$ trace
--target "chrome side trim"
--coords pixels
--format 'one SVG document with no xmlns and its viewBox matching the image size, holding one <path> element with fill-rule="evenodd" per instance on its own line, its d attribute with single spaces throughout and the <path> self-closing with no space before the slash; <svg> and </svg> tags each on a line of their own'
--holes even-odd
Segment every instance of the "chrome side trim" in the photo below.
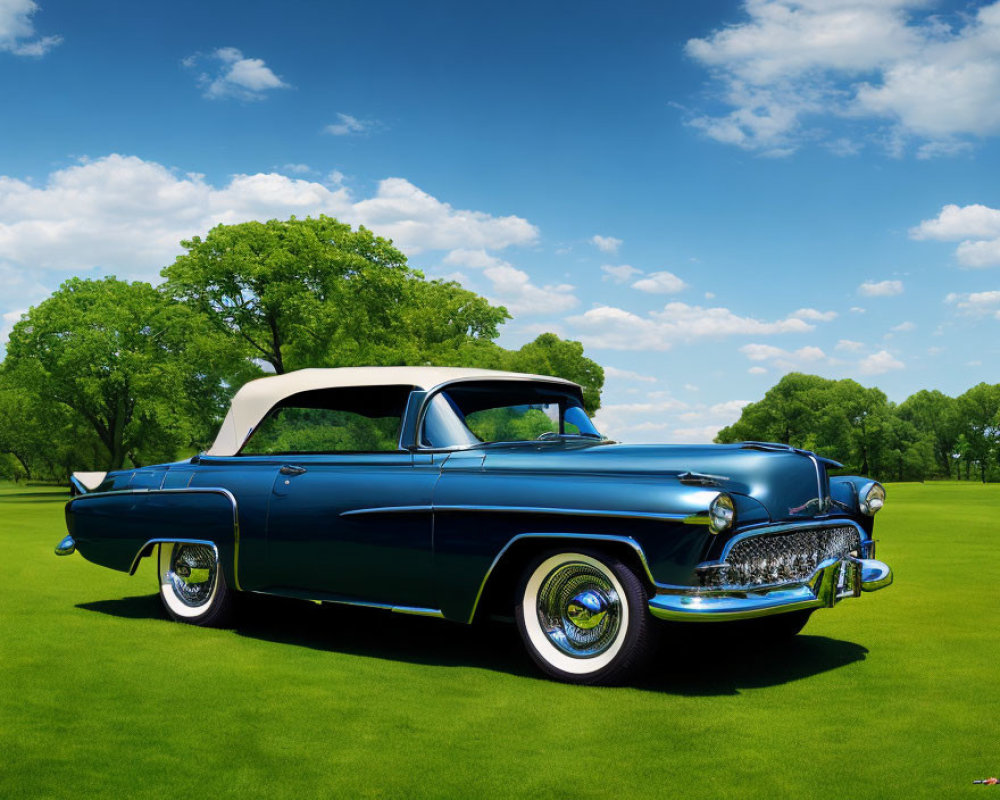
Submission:
<svg viewBox="0 0 1000 800">
<path fill-rule="evenodd" d="M 444 619 L 442 610 L 422 607 L 405 606 L 369 601 L 324 596 L 319 598 L 304 596 L 308 593 L 259 590 L 252 590 L 251 593 L 268 596 L 287 597 L 294 599 L 321 604 L 331 604 L 374 609 L 409 615 Z"/>
<path fill-rule="evenodd" d="M 240 544 L 239 518 L 237 500 L 231 491 L 222 487 L 189 487 L 162 489 L 150 489 L 146 488 L 117 490 L 81 495 L 73 498 L 67 504 L 67 509 L 75 503 L 111 496 L 135 494 L 156 494 L 193 493 L 221 494 L 229 500 L 232 507 L 233 515 L 234 550 L 233 575 L 236 590 L 242 591 L 238 575 L 238 567 Z M 166 541 L 181 541 L 176 539 L 170 539 Z"/>
<path fill-rule="evenodd" d="M 633 519 L 638 518 L 690 522 L 695 522 L 689 514 L 680 514 L 593 509 L 573 509 L 546 507 L 475 505 L 425 505 L 421 506 L 397 506 L 356 509 L 341 512 L 340 517 L 372 514 L 426 512 L 465 512 L 542 514 L 564 516 L 583 516 Z"/>
<path fill-rule="evenodd" d="M 403 606 L 391 606 L 391 612 L 408 615 L 438 618 L 445 618 L 442 610 L 419 607 Z"/>
<path fill-rule="evenodd" d="M 422 512 L 430 512 L 434 510 L 433 506 L 429 505 L 416 505 L 414 506 L 399 506 L 377 507 L 347 510 L 340 513 L 339 516 L 344 517 L 369 515 L 374 514 L 396 514 Z"/>
<path fill-rule="evenodd" d="M 628 545 L 634 550 L 642 565 L 648 580 L 655 586 L 659 586 L 654 580 L 644 553 L 640 545 L 631 537 L 595 534 L 553 533 L 523 533 L 515 536 L 508 541 L 495 557 L 483 578 L 477 593 L 467 621 L 471 624 L 488 581 L 494 570 L 500 561 L 514 543 L 524 539 L 545 539 L 606 542 L 610 541 Z"/>
<path fill-rule="evenodd" d="M 128 572 L 129 575 L 133 575 L 137 569 L 141 559 L 152 554 L 152 546 L 160 544 L 196 544 L 211 547 L 218 558 L 218 551 L 216 543 L 208 540 L 181 538 L 157 538 L 148 540 L 137 552 Z"/>
</svg>

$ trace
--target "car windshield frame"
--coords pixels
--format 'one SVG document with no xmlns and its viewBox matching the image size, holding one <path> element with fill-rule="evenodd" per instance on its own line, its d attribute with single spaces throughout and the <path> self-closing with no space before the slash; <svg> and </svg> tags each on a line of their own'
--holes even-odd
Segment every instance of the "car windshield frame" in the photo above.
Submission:
<svg viewBox="0 0 1000 800">
<path fill-rule="evenodd" d="M 455 381 L 438 387 L 428 394 L 421 405 L 414 431 L 414 449 L 428 451 L 470 450 L 499 445 L 517 445 L 565 442 L 597 444 L 609 442 L 595 427 L 586 412 L 581 391 L 576 385 L 553 382 L 487 379 Z M 567 423 L 583 429 L 576 421 L 566 419 L 567 411 L 578 409 L 590 430 L 577 434 L 553 432 L 541 438 L 482 441 L 465 424 L 464 415 L 488 409 L 536 405 L 549 405 L 558 404 L 560 429 L 564 430 Z M 425 436 L 429 414 L 439 414 L 439 423 L 452 430 L 455 435 L 446 442 L 432 443 Z M 472 395 L 481 394 L 485 403 L 467 402 L 464 412 L 451 393 Z M 491 402 L 490 399 L 505 393 L 518 402 Z"/>
</svg>

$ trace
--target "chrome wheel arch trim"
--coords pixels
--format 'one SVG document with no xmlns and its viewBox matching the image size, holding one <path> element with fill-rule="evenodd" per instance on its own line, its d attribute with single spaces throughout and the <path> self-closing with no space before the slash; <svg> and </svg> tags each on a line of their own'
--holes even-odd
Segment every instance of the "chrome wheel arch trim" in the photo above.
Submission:
<svg viewBox="0 0 1000 800">
<path fill-rule="evenodd" d="M 495 556 L 481 582 L 467 620 L 468 625 L 472 623 L 489 579 L 497 566 L 508 551 L 516 542 L 528 539 L 535 540 L 550 539 L 556 542 L 561 541 L 573 542 L 575 547 L 582 543 L 593 542 L 598 544 L 610 542 L 627 545 L 634 551 L 642 565 L 646 579 L 657 589 L 666 588 L 655 581 L 650 570 L 644 551 L 637 541 L 631 537 L 614 535 L 568 533 L 522 533 L 511 538 Z"/>
<path fill-rule="evenodd" d="M 128 572 L 129 575 L 133 575 L 136 571 L 142 559 L 152 555 L 153 548 L 158 545 L 167 544 L 186 544 L 206 546 L 212 548 L 218 560 L 218 549 L 216 543 L 210 540 L 183 538 L 155 538 L 147 541 L 137 552 Z"/>
<path fill-rule="evenodd" d="M 240 539 L 238 504 L 235 495 L 228 489 L 221 487 L 182 487 L 178 488 L 161 489 L 144 488 L 116 490 L 92 493 L 76 496 L 67 502 L 67 510 L 74 504 L 110 496 L 165 494 L 218 494 L 227 498 L 231 504 L 233 515 L 234 554 L 233 561 L 233 577 L 235 590 L 242 591 L 238 575 Z M 167 538 L 147 541 L 139 551 L 133 561 L 129 574 L 134 574 L 143 551 L 150 543 L 175 542 L 207 543 L 217 548 L 217 543 L 207 541 L 181 538 Z"/>
</svg>

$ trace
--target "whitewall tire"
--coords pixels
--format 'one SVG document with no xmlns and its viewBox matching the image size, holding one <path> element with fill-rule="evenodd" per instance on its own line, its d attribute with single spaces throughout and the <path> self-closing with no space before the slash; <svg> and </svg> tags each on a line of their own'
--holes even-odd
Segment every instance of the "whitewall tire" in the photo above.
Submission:
<svg viewBox="0 0 1000 800">
<path fill-rule="evenodd" d="M 567 682 L 590 684 L 618 683 L 634 675 L 645 663 L 652 648 L 654 631 L 647 605 L 647 591 L 642 581 L 622 562 L 605 554 L 587 551 L 547 552 L 532 561 L 524 572 L 515 613 L 522 640 L 535 663 L 550 676 Z"/>
<path fill-rule="evenodd" d="M 227 622 L 231 614 L 233 599 L 219 562 L 216 548 L 209 544 L 176 542 L 159 544 L 158 567 L 159 594 L 165 609 L 173 619 L 201 626 L 221 626 Z"/>
</svg>

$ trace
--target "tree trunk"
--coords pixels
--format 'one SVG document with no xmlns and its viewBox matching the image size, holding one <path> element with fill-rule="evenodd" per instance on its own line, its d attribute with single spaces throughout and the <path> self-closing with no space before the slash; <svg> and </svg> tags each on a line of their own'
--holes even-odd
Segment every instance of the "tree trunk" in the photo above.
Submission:
<svg viewBox="0 0 1000 800">
<path fill-rule="evenodd" d="M 285 368 L 281 352 L 281 343 L 278 328 L 276 322 L 273 318 L 269 317 L 268 322 L 271 331 L 272 345 L 272 363 L 277 374 L 284 374 Z"/>
<path fill-rule="evenodd" d="M 16 453 L 12 453 L 16 459 L 21 465 L 25 472 L 26 480 L 31 480 L 32 476 L 31 474 L 31 470 L 26 460 L 20 454 Z"/>
</svg>

